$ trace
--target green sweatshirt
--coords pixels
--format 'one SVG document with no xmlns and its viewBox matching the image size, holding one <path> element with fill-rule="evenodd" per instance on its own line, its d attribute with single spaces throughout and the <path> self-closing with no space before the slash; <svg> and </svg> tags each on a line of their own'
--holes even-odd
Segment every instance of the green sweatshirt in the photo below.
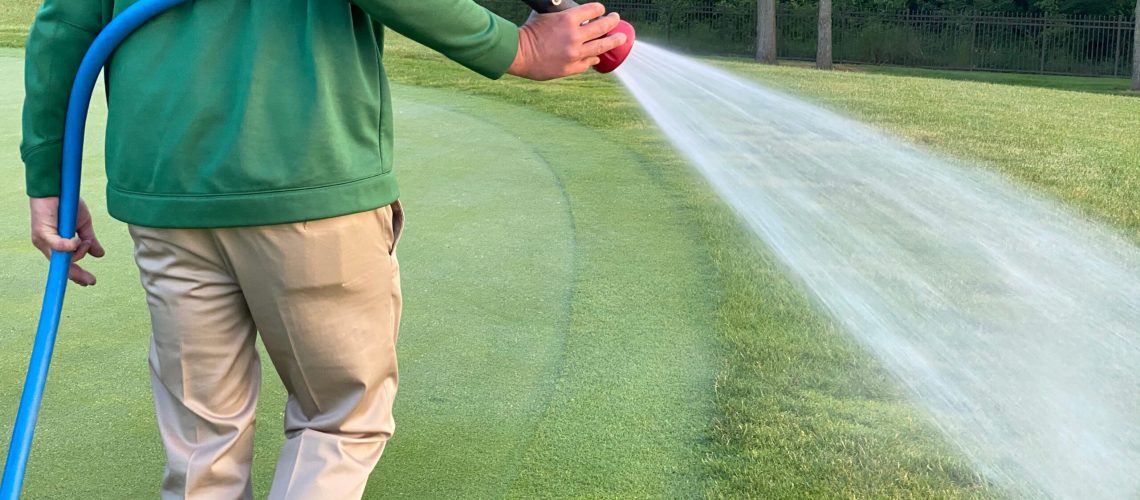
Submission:
<svg viewBox="0 0 1140 500">
<path fill-rule="evenodd" d="M 106 75 L 109 86 L 106 152 L 108 209 L 113 217 L 129 223 L 155 227 L 228 227 L 283 223 L 337 216 L 382 207 L 399 196 L 392 169 L 393 135 L 389 88 L 382 63 L 383 26 L 387 26 L 485 76 L 498 79 L 513 62 L 518 46 L 518 27 L 468 0 L 197 0 L 160 15 L 127 39 L 114 55 Z M 30 197 L 58 196 L 65 109 L 72 81 L 85 51 L 106 22 L 133 2 L 121 0 L 46 0 L 35 20 L 27 43 L 25 100 L 21 153 L 26 166 L 27 192 Z"/>
</svg>

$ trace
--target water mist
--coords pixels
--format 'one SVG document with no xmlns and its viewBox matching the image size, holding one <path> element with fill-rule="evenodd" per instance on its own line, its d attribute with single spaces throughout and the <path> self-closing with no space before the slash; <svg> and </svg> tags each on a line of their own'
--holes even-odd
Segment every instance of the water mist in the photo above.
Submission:
<svg viewBox="0 0 1140 500">
<path fill-rule="evenodd" d="M 839 323 L 887 366 L 944 433 L 991 480 L 1016 496 L 1055 498 L 1134 498 L 1140 494 L 1140 250 L 1115 234 L 978 167 L 959 163 L 922 150 L 859 122 L 646 43 L 640 43 L 616 74 L 675 146 Z"/>
</svg>

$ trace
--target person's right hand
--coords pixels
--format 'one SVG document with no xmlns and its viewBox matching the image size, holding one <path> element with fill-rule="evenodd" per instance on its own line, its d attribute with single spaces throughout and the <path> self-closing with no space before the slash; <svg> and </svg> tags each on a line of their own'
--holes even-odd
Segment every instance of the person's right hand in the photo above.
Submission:
<svg viewBox="0 0 1140 500">
<path fill-rule="evenodd" d="M 619 17 L 615 12 L 605 16 L 605 7 L 599 3 L 589 3 L 557 13 L 533 15 L 519 30 L 519 47 L 515 60 L 508 70 L 509 74 L 533 80 L 548 80 L 582 73 L 598 63 L 600 55 L 626 43 L 626 36 L 620 33 L 609 36 L 604 36 L 618 25 Z"/>
<path fill-rule="evenodd" d="M 31 237 L 34 246 L 50 259 L 52 251 L 73 252 L 71 265 L 69 271 L 69 279 L 79 285 L 84 286 L 95 285 L 96 277 L 75 263 L 89 255 L 96 258 L 104 257 L 105 252 L 94 232 L 91 215 L 85 203 L 80 199 L 76 223 L 77 236 L 67 240 L 59 236 L 57 221 L 60 201 L 58 197 L 29 198 L 31 226 Z"/>
</svg>

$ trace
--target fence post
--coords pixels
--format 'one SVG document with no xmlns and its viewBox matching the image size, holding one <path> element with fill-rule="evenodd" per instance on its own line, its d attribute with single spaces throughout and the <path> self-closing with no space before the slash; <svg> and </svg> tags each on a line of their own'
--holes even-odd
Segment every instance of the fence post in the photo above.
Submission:
<svg viewBox="0 0 1140 500">
<path fill-rule="evenodd" d="M 976 48 L 977 16 L 972 11 L 969 15 L 971 20 L 970 41 L 971 41 L 970 48 L 970 64 L 971 70 L 977 69 Z"/>
<path fill-rule="evenodd" d="M 1132 73 L 1131 90 L 1136 91 L 1140 91 L 1140 2 L 1137 2 L 1133 23 L 1133 42 Z"/>
<path fill-rule="evenodd" d="M 1124 20 L 1124 16 L 1118 16 L 1115 30 L 1116 34 L 1114 48 L 1115 46 L 1114 65 L 1113 77 L 1119 76 L 1122 36 Z"/>
<path fill-rule="evenodd" d="M 1046 53 L 1046 48 L 1048 41 L 1048 37 L 1049 19 L 1045 17 L 1042 17 L 1041 46 L 1040 54 L 1039 73 L 1042 74 L 1045 72 Z"/>
</svg>

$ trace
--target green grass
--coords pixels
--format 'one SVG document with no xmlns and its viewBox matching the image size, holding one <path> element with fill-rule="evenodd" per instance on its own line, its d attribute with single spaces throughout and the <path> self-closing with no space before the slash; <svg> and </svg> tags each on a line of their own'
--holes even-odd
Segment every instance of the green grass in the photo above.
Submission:
<svg viewBox="0 0 1140 500">
<path fill-rule="evenodd" d="M 531 497 L 559 490 L 587 496 L 696 497 L 707 487 L 701 461 L 707 449 L 705 430 L 713 414 L 713 297 L 695 228 L 685 229 L 684 213 L 643 161 L 580 124 L 495 101 L 399 86 L 401 179 L 409 227 L 401 246 L 406 306 L 401 341 L 402 386 L 396 409 L 399 428 L 370 487 L 369 498 Z M 101 277 L 98 287 L 71 292 L 28 481 L 28 497 L 139 498 L 153 495 L 162 463 L 145 380 L 146 315 L 124 226 L 106 219 L 103 206 L 99 131 L 106 111 L 96 104 L 84 188 L 111 256 L 91 268 Z M 18 381 L 26 363 L 44 264 L 23 235 L 26 206 L 18 181 L 3 187 L 0 210 L 7 222 L 0 275 L 14 285 L 4 289 L 5 313 L 0 321 L 0 379 Z M 255 463 L 258 495 L 265 495 L 280 437 L 283 396 L 279 384 L 270 382 L 262 399 Z M 2 124 L 5 167 L 13 180 L 20 178 L 15 149 L 19 123 L 8 120 Z M 8 435 L 19 388 L 16 383 L 0 386 L 0 434 Z M 19 79 L 4 79 L 3 116 L 17 116 Z M 8 52 L 0 61 L 5 75 L 18 73 L 20 59 Z M 552 142 L 532 131 L 559 131 L 582 142 Z M 265 379 L 276 379 L 268 366 Z"/>
<path fill-rule="evenodd" d="M 41 2 L 37 0 L 3 0 L 0 4 L 0 47 L 22 47 L 26 38 L 28 26 L 30 25 Z"/>
<path fill-rule="evenodd" d="M 910 404 L 888 373 L 815 308 L 797 285 L 669 147 L 614 80 L 597 74 L 543 85 L 511 78 L 488 82 L 397 37 L 387 51 L 388 72 L 396 82 L 400 173 L 410 226 L 401 248 L 407 306 L 401 341 L 402 386 L 397 405 L 398 430 L 370 486 L 369 497 L 493 497 L 497 496 L 843 498 L 958 498 L 996 495 Z M 1108 95 L 866 72 L 827 72 L 717 60 L 734 71 L 820 102 L 957 157 L 977 161 L 1116 226 L 1139 242 L 1140 144 L 1132 139 L 1140 126 L 1140 100 Z M 111 255 L 95 267 L 101 285 L 71 294 L 29 477 L 29 497 L 131 498 L 153 496 L 162 464 L 145 377 L 146 315 L 123 227 L 102 215 L 101 140 L 90 137 L 85 192 L 99 214 L 97 221 Z M 0 54 L 0 166 L 13 181 L 0 190 L 0 248 L 5 249 L 0 296 L 0 381 L 22 378 L 45 264 L 28 245 L 18 157 L 19 61 L 14 51 Z M 278 445 L 282 395 L 277 383 L 267 383 L 260 414 L 255 472 L 263 496 Z M 7 435 L 19 387 L 0 384 L 0 435 Z"/>
<path fill-rule="evenodd" d="M 1023 73 L 1010 73 L 978 71 L 939 70 L 886 66 L 860 65 L 852 68 L 857 71 L 898 76 L 906 76 L 1008 85 L 1046 88 L 1062 90 L 1123 94 L 1129 92 L 1130 80 L 1126 78 L 1027 74 Z"/>
<path fill-rule="evenodd" d="M 398 38 L 388 48 L 390 75 L 400 82 L 423 86 L 444 87 L 523 104 L 606 131 L 611 140 L 620 141 L 647 161 L 683 205 L 689 226 L 697 228 L 713 270 L 708 283 L 717 293 L 716 334 L 720 347 L 719 372 L 715 387 L 717 413 L 708 430 L 712 445 L 704 461 L 712 483 L 704 494 L 715 497 L 976 497 L 989 495 L 983 483 L 907 402 L 903 394 L 880 366 L 811 306 L 810 301 L 726 208 L 681 161 L 613 79 L 596 74 L 552 84 L 539 84 L 511 78 L 493 84 L 469 75 L 416 46 Z"/>
<path fill-rule="evenodd" d="M 697 496 L 705 486 L 701 466 L 705 426 L 713 413 L 711 339 L 702 333 L 711 330 L 712 295 L 704 284 L 696 236 L 676 243 L 683 215 L 662 185 L 650 177 L 647 165 L 597 132 L 575 123 L 494 101 L 398 86 L 403 185 L 410 214 L 425 211 L 419 236 L 401 250 L 409 283 L 422 283 L 423 289 L 409 289 L 407 303 L 420 302 L 417 310 L 408 309 L 405 333 L 426 337 L 402 346 L 405 388 L 397 409 L 411 435 L 394 441 L 380 469 L 373 494 L 439 498 L 458 495 L 532 497 L 560 490 L 586 496 Z M 549 313 L 514 301 L 537 295 L 526 288 L 528 284 L 551 291 Z M 511 391 L 511 382 L 532 369 L 534 382 L 526 391 Z M 532 405 L 525 418 L 515 417 L 523 393 Z M 501 477 L 480 492 L 470 486 L 497 473 Z M 550 141 L 538 130 L 576 138 L 572 141 Z M 448 333 L 447 338 L 428 338 L 429 325 Z M 488 433 L 502 438 L 485 446 L 477 442 Z M 534 219 L 540 215 L 553 219 L 545 228 Z M 470 253 L 479 255 L 474 263 L 459 258 Z M 484 331 L 462 331 L 477 325 L 488 325 Z M 455 242 L 471 242 L 471 248 L 459 249 Z M 487 459 L 502 454 L 498 467 Z"/>
<path fill-rule="evenodd" d="M 894 76 L 902 76 L 963 81 L 1044 88 L 1073 91 L 1120 94 L 1128 94 L 1130 83 L 1127 77 L 1110 77 L 1046 75 L 1027 73 L 1014 73 L 983 71 L 948 70 L 882 65 L 860 64 L 837 64 L 834 69 L 838 72 L 860 72 Z M 796 68 L 814 68 L 814 62 L 798 60 L 782 60 L 779 65 Z M 715 60 L 729 62 L 739 62 L 740 58 L 715 58 Z"/>
<path fill-rule="evenodd" d="M 956 157 L 976 161 L 1052 197 L 1068 202 L 1086 215 L 1118 227 L 1133 241 L 1140 242 L 1140 143 L 1135 138 L 1140 126 L 1140 101 L 1137 97 L 1020 86 L 858 72 L 824 72 L 795 68 L 765 67 L 738 61 L 724 61 L 724 67 L 878 125 L 909 140 Z M 1051 85 L 1062 87 L 1071 77 L 1036 77 L 1055 81 Z"/>
<path fill-rule="evenodd" d="M 817 312 L 773 260 L 685 168 L 612 79 L 594 75 L 554 84 L 538 84 L 512 79 L 492 84 L 464 74 L 410 43 L 396 43 L 389 52 L 393 78 L 406 83 L 453 88 L 522 104 L 605 130 L 654 164 L 679 194 L 708 247 L 718 290 L 718 332 L 724 357 L 716 388 L 718 414 L 711 431 L 714 446 L 706 461 L 713 481 L 709 495 L 728 497 L 746 495 L 764 498 L 798 496 L 849 497 L 968 497 L 996 495 L 951 449 L 937 439 L 919 414 L 907 405 L 888 375 Z M 765 67 L 742 61 L 720 60 L 716 63 L 756 80 L 805 96 L 950 155 L 977 162 L 1067 202 L 1091 217 L 1109 222 L 1139 242 L 1140 142 L 1129 139 L 1140 126 L 1140 100 L 1110 95 L 869 72 L 821 72 L 799 67 Z M 1073 90 L 1089 90 L 1086 80 L 1061 77 L 1036 77 L 1040 87 L 1079 84 Z"/>
</svg>

